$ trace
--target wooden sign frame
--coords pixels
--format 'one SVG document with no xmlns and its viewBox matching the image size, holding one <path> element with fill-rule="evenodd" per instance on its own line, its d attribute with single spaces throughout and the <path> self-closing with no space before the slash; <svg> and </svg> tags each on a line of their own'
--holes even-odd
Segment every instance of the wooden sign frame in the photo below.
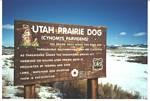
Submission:
<svg viewBox="0 0 150 101">
<path fill-rule="evenodd" d="M 45 83 L 57 81 L 73 80 L 84 79 L 89 79 L 101 77 L 106 77 L 106 27 L 100 26 L 89 26 L 77 25 L 63 24 L 49 23 L 37 22 L 17 20 L 15 22 L 14 38 L 15 36 L 15 53 L 14 57 L 15 71 L 14 73 L 15 85 L 27 85 L 41 83 Z"/>
</svg>

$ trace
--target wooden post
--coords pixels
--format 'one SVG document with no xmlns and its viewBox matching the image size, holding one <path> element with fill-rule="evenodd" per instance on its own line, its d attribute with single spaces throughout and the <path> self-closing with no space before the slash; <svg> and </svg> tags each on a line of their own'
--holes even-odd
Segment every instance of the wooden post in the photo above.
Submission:
<svg viewBox="0 0 150 101">
<path fill-rule="evenodd" d="M 87 79 L 87 98 L 90 99 L 96 99 L 98 94 L 98 78 L 93 78 L 95 79 Z"/>
<path fill-rule="evenodd" d="M 24 88 L 24 98 L 27 99 L 34 99 L 35 97 L 35 84 L 31 84 L 33 85 L 25 85 Z"/>
</svg>

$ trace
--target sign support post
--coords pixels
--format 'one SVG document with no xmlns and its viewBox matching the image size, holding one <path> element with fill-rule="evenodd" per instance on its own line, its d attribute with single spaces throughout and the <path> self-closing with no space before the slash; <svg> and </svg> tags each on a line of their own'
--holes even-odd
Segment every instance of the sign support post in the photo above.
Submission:
<svg viewBox="0 0 150 101">
<path fill-rule="evenodd" d="M 27 99 L 34 99 L 35 97 L 35 84 L 31 84 L 33 85 L 25 85 L 24 88 L 24 98 Z"/>
<path fill-rule="evenodd" d="M 98 93 L 98 78 L 94 78 L 92 79 L 87 79 L 87 98 L 92 99 L 97 99 Z"/>
</svg>

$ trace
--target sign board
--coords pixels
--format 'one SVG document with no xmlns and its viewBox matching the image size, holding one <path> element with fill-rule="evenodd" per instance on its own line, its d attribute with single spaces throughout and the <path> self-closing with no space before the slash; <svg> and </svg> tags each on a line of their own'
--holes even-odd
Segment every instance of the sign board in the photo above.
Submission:
<svg viewBox="0 0 150 101">
<path fill-rule="evenodd" d="M 23 21 L 15 21 L 15 27 L 14 31 L 15 35 L 15 53 L 14 57 L 15 71 L 15 85 L 25 85 L 39 83 L 46 83 L 54 81 L 74 80 L 81 79 L 86 79 L 102 77 L 106 77 L 106 28 L 102 26 L 103 27 L 87 26 L 77 25 L 63 24 L 47 23 L 39 22 Z"/>
</svg>

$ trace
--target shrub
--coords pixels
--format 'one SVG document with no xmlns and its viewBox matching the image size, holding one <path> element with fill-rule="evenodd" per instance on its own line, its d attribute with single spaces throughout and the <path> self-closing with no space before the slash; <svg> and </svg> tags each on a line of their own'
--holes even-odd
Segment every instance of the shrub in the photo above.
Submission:
<svg viewBox="0 0 150 101">
<path fill-rule="evenodd" d="M 87 98 L 87 81 L 85 80 L 78 80 L 74 81 L 69 81 L 61 82 L 57 82 L 57 88 L 59 88 L 61 92 L 62 94 L 63 92 L 63 98 L 70 99 L 70 98 L 73 99 Z M 139 92 L 129 92 L 124 90 L 120 87 L 119 86 L 110 84 L 111 83 L 103 84 L 102 83 L 98 85 L 98 98 L 101 99 L 137 99 L 141 98 L 139 94 Z M 56 88 L 56 85 L 55 86 Z"/>
<path fill-rule="evenodd" d="M 99 84 L 98 89 L 99 87 L 98 92 L 98 98 L 107 99 L 137 99 L 141 98 L 139 94 L 139 92 L 129 92 L 122 89 L 121 88 L 121 87 L 116 86 L 118 85 L 113 85 L 109 83 L 105 84 L 101 84 L 103 83 Z"/>
<path fill-rule="evenodd" d="M 129 60 L 126 61 L 130 62 L 134 62 L 138 63 L 147 64 L 147 56 L 132 56 L 134 57 L 129 57 Z"/>
<path fill-rule="evenodd" d="M 59 88 L 61 93 L 63 93 L 63 98 L 67 99 L 71 99 L 69 98 L 73 99 L 82 98 L 86 98 L 86 80 L 73 80 L 75 81 L 71 81 L 59 82 L 55 83 L 54 86 L 55 87 Z"/>
</svg>

